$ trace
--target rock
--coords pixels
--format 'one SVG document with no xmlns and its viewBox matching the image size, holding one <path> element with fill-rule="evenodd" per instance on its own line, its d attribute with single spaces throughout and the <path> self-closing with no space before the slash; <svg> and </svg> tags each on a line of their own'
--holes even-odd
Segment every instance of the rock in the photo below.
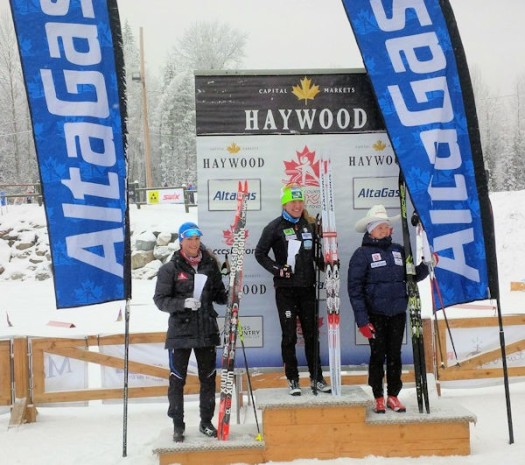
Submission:
<svg viewBox="0 0 525 465">
<path fill-rule="evenodd" d="M 14 228 L 6 224 L 2 225 L 0 217 L 0 280 L 17 280 L 24 281 L 33 279 L 41 281 L 53 278 L 48 232 L 45 225 L 24 223 Z M 142 231 L 135 237 L 131 235 L 131 265 L 133 278 L 144 279 L 152 279 L 156 277 L 158 270 L 162 264 L 170 260 L 173 252 L 179 249 L 178 234 L 166 231 Z"/>
<path fill-rule="evenodd" d="M 152 251 L 156 244 L 157 239 L 152 232 L 143 232 L 135 239 L 135 243 L 134 245 L 136 250 L 143 251 Z"/>
<path fill-rule="evenodd" d="M 131 266 L 132 270 L 143 267 L 150 262 L 154 260 L 153 250 L 146 251 L 139 250 L 132 253 L 131 260 Z"/>
<path fill-rule="evenodd" d="M 9 229 L 4 229 L 0 230 L 0 239 L 6 239 L 8 235 L 9 235 L 12 230 L 12 228 L 7 228 Z"/>
<path fill-rule="evenodd" d="M 157 237 L 156 244 L 158 246 L 167 246 L 171 241 L 172 243 L 172 233 L 164 232 L 160 232 Z"/>
<path fill-rule="evenodd" d="M 170 259 L 174 251 L 179 250 L 179 245 L 178 241 L 176 242 L 172 242 L 165 246 L 159 246 L 157 245 L 154 249 L 153 254 L 156 259 L 160 260 L 164 263 Z"/>
<path fill-rule="evenodd" d="M 16 241 L 15 244 L 15 248 L 18 250 L 24 250 L 28 249 L 32 247 L 36 244 L 36 238 L 37 240 L 36 234 L 32 231 L 24 231 L 19 234 L 17 243 Z"/>
<path fill-rule="evenodd" d="M 39 270 L 35 275 L 35 279 L 38 281 L 43 281 L 52 278 L 52 275 L 50 271 L 43 270 Z"/>
<path fill-rule="evenodd" d="M 0 264 L 8 263 L 10 260 L 12 255 L 11 248 L 10 246 L 9 248 L 8 242 L 3 240 L 0 240 Z"/>
<path fill-rule="evenodd" d="M 144 268 L 158 272 L 159 268 L 163 265 L 163 262 L 160 260 L 154 260 L 146 264 Z"/>
<path fill-rule="evenodd" d="M 26 276 L 23 272 L 19 271 L 14 271 L 9 275 L 9 279 L 12 280 L 18 280 L 23 281 Z"/>
<path fill-rule="evenodd" d="M 32 247 L 33 247 L 34 244 L 32 243 L 23 242 L 20 242 L 16 243 L 15 248 L 18 250 L 22 250 L 20 251 L 26 250 Z"/>
</svg>

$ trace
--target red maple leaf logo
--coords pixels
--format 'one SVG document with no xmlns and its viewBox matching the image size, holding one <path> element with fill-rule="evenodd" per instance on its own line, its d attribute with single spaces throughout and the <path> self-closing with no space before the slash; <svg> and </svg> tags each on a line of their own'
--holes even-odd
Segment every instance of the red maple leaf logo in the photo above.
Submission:
<svg viewBox="0 0 525 465">
<path fill-rule="evenodd" d="M 289 178 L 283 180 L 284 184 L 296 183 L 302 186 L 308 186 L 319 187 L 320 161 L 315 159 L 316 155 L 315 151 L 310 151 L 306 145 L 301 152 L 296 151 L 296 159 L 288 161 L 284 161 L 285 169 L 285 173 Z"/>
<path fill-rule="evenodd" d="M 230 247 L 233 246 L 234 240 L 234 230 L 233 225 L 231 225 L 229 230 L 223 230 L 223 239 L 225 244 Z M 249 235 L 249 231 L 245 228 L 245 241 L 247 240 Z"/>
</svg>

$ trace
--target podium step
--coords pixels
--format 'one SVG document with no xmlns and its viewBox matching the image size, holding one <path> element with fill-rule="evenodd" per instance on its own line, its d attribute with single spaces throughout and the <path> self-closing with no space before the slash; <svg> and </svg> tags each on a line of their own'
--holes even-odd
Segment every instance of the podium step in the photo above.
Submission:
<svg viewBox="0 0 525 465">
<path fill-rule="evenodd" d="M 407 407 L 407 413 L 398 413 L 391 411 L 381 415 L 373 412 L 373 400 L 360 386 L 342 386 L 341 397 L 320 393 L 315 397 L 309 388 L 304 388 L 301 396 L 289 396 L 287 388 L 260 389 L 255 392 L 256 406 L 262 413 L 263 442 L 254 440 L 257 434 L 255 425 L 232 425 L 229 441 L 210 440 L 197 433 L 187 435 L 184 444 L 175 444 L 171 439 L 171 430 L 162 433 L 161 445 L 153 451 L 159 456 L 159 465 L 179 464 L 184 465 L 200 465 L 204 463 L 219 465 L 228 465 L 237 463 L 258 464 L 268 462 L 284 462 L 299 459 L 333 459 L 342 457 L 361 458 L 371 455 L 387 457 L 400 457 L 470 455 L 470 423 L 477 421 L 476 416 L 453 401 L 440 398 L 431 399 L 430 414 L 418 412 L 416 401 L 402 398 Z"/>
</svg>

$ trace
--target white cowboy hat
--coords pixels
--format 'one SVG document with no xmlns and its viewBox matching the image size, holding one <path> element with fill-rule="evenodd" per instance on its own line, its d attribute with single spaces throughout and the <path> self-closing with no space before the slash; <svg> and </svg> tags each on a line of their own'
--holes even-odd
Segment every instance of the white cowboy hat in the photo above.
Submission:
<svg viewBox="0 0 525 465">
<path fill-rule="evenodd" d="M 366 216 L 357 221 L 355 225 L 355 230 L 360 233 L 363 233 L 367 231 L 367 225 L 371 223 L 376 222 L 383 221 L 389 223 L 397 220 L 400 218 L 400 214 L 392 217 L 388 217 L 387 211 L 383 205 L 374 205 L 367 212 Z"/>
</svg>

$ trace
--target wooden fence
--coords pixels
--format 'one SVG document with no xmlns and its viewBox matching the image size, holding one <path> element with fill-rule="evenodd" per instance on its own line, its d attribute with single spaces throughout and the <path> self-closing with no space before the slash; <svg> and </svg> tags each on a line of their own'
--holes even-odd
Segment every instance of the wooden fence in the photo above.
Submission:
<svg viewBox="0 0 525 465">
<path fill-rule="evenodd" d="M 444 353 L 438 350 L 435 351 L 437 375 L 438 381 L 448 381 L 472 379 L 497 378 L 502 376 L 502 368 L 498 366 L 492 367 L 486 365 L 496 365 L 501 359 L 501 347 L 499 345 L 492 349 L 476 353 L 475 351 L 467 357 L 456 361 L 455 358 L 450 357 L 451 346 L 447 347 Z M 469 329 L 491 328 L 492 332 L 499 332 L 498 317 L 481 317 L 474 318 L 448 319 L 448 325 L 454 341 L 454 331 L 458 329 Z M 512 354 L 516 354 L 525 350 L 525 337 L 511 343 L 506 341 L 505 348 L 507 359 L 511 358 Z M 509 315 L 503 317 L 504 330 L 514 326 L 525 326 L 525 314 Z M 440 340 L 442 345 L 447 341 L 447 328 L 445 320 L 440 320 L 438 324 L 438 332 L 435 339 Z M 525 376 L 525 366 L 508 367 L 508 376 Z M 521 333 L 525 336 L 525 330 Z"/>
<path fill-rule="evenodd" d="M 5 341 L 0 341 L 0 405 L 12 405 L 12 390 L 11 392 L 13 372 L 11 365 L 11 341 L 7 340 Z"/>
<path fill-rule="evenodd" d="M 41 187 L 40 183 L 25 183 L 23 184 L 0 184 L 0 205 L 28 203 L 36 202 L 40 207 L 42 203 Z"/>
<path fill-rule="evenodd" d="M 46 391 L 45 380 L 45 354 L 53 354 L 98 365 L 120 369 L 124 367 L 123 358 L 102 353 L 89 348 L 124 345 L 124 334 L 104 336 L 87 336 L 82 339 L 22 337 L 0 341 L 0 405 L 12 406 L 12 412 L 16 412 L 17 419 L 12 420 L 18 423 L 36 421 L 36 406 L 48 403 L 73 402 L 96 400 L 123 399 L 123 388 L 91 388 L 62 391 Z M 439 351 L 432 351 L 432 342 L 436 343 L 437 337 L 433 338 L 430 320 L 424 320 L 424 328 L 427 358 L 427 372 L 436 374 L 439 381 L 502 377 L 502 368 L 487 368 L 483 366 L 500 358 L 500 348 L 477 354 L 461 361 L 460 365 L 447 365 L 446 357 L 440 357 Z M 166 396 L 169 373 L 167 368 L 129 360 L 129 372 L 167 380 L 166 384 L 160 386 L 128 387 L 128 398 L 161 397 Z M 283 369 L 278 368 L 270 370 L 250 370 L 253 390 L 285 385 Z M 470 328 L 491 327 L 494 331 L 498 331 L 498 318 L 449 319 L 449 328 Z M 165 332 L 130 334 L 129 345 L 164 343 Z M 367 370 L 353 370 L 351 372 L 343 371 L 343 384 L 367 384 Z M 189 373 L 185 389 L 185 393 L 197 393 L 199 388 L 198 377 Z M 525 315 L 504 316 L 504 326 L 525 325 Z M 507 355 L 525 350 L 525 338 L 506 345 Z M 444 321 L 439 321 L 438 329 L 434 334 L 446 342 L 446 327 Z M 525 366 L 509 368 L 509 376 L 525 376 Z M 407 382 L 413 382 L 413 372 L 409 370 L 402 377 Z M 306 383 L 308 379 L 300 379 Z"/>
<path fill-rule="evenodd" d="M 5 205 L 37 202 L 40 207 L 43 203 L 42 192 L 40 183 L 26 183 L 22 184 L 0 184 L 0 205 Z M 129 199 L 130 203 L 135 203 L 139 209 L 143 205 L 147 204 L 147 190 L 178 189 L 183 189 L 185 210 L 187 214 L 190 207 L 196 207 L 196 197 L 198 194 L 195 189 L 189 189 L 183 186 L 155 187 L 146 188 L 140 187 L 138 182 L 129 182 Z"/>
</svg>

